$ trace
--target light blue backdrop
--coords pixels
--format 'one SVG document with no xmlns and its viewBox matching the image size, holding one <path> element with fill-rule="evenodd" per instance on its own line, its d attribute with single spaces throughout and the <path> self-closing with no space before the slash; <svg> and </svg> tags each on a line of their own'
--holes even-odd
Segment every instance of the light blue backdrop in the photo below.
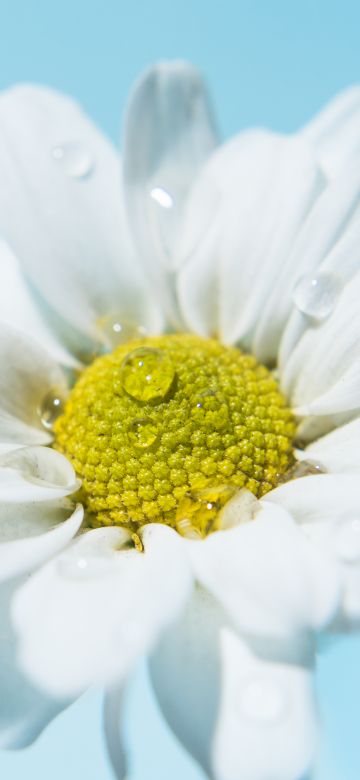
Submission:
<svg viewBox="0 0 360 780">
<path fill-rule="evenodd" d="M 116 140 L 119 136 L 121 110 L 132 81 L 143 67 L 156 59 L 178 57 L 190 59 L 205 72 L 211 85 L 223 132 L 225 137 L 248 125 L 264 124 L 278 130 L 291 131 L 304 122 L 338 90 L 360 79 L 359 33 L 360 25 L 360 6 L 357 1 L 289 0 L 221 0 L 93 0 L 13 0 L 0 8 L 0 88 L 23 80 L 43 82 L 70 93 L 81 101 L 96 121 Z M 104 753 L 100 727 L 100 693 L 91 693 L 55 721 L 31 749 L 18 754 L 0 754 L 0 776 L 5 780 L 79 780 L 111 780 L 112 775 Z M 357 780 L 360 776 L 359 722 L 360 710 L 360 641 L 349 640 L 331 649 L 320 663 L 318 682 L 327 737 L 323 744 L 316 780 Z M 131 780 L 201 780 L 202 776 L 177 745 L 162 723 L 150 698 L 142 672 L 137 679 L 129 706 L 128 729 L 132 760 Z"/>
</svg>

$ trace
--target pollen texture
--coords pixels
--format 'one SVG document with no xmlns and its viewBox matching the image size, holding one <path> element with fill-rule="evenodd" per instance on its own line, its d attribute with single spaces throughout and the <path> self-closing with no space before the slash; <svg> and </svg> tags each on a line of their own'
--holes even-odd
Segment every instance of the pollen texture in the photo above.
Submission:
<svg viewBox="0 0 360 780">
<path fill-rule="evenodd" d="M 84 370 L 71 392 L 63 413 L 54 423 L 55 447 L 68 457 L 82 481 L 82 498 L 92 525 L 125 525 L 135 530 L 147 522 L 162 522 L 178 527 L 188 516 L 204 533 L 204 523 L 212 520 L 218 508 L 237 490 L 245 487 L 259 497 L 274 488 L 293 463 L 292 441 L 295 431 L 294 419 L 271 373 L 252 357 L 215 340 L 180 334 L 146 338 L 122 345 L 110 354 L 102 355 Z"/>
</svg>

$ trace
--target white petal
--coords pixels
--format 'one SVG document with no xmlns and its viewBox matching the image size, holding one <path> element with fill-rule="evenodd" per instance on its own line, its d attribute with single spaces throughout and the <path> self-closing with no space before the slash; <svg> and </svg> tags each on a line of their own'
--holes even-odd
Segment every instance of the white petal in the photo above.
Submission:
<svg viewBox="0 0 360 780">
<path fill-rule="evenodd" d="M 89 532 L 79 539 L 64 553 L 35 574 L 17 595 L 14 607 L 14 615 L 20 641 L 20 661 L 25 670 L 38 686 L 58 696 L 78 693 L 93 683 L 106 684 L 124 676 L 142 653 L 152 646 L 163 626 L 174 620 L 188 595 L 191 583 L 190 570 L 183 543 L 177 535 L 165 525 L 147 526 L 143 533 L 145 552 L 140 553 L 133 549 L 119 549 L 130 540 L 128 532 L 117 528 L 104 528 Z"/>
<path fill-rule="evenodd" d="M 276 349 L 276 342 L 291 301 L 290 291 L 285 286 L 285 297 L 283 292 L 282 275 L 294 240 L 312 204 L 323 187 L 323 179 L 307 146 L 297 138 L 291 139 L 264 132 L 256 131 L 243 134 L 226 144 L 210 158 L 189 201 L 188 220 L 185 224 L 184 253 L 189 240 L 186 233 L 194 234 L 194 223 L 209 224 L 205 237 L 188 261 L 180 275 L 179 292 L 183 314 L 189 327 L 198 327 L 199 307 L 204 323 L 202 329 L 210 333 L 218 330 L 223 340 L 250 346 L 260 318 L 269 299 L 269 284 L 274 290 L 274 280 L 281 282 L 280 292 L 272 297 L 271 312 L 267 313 L 271 329 L 272 350 Z M 207 244 L 209 228 L 212 234 L 216 227 L 210 251 Z M 213 312 L 211 321 L 209 317 L 208 295 Z"/>
<path fill-rule="evenodd" d="M 353 475 L 324 474 L 316 476 L 310 476 L 286 483 L 267 495 L 266 502 L 275 503 L 293 514 L 313 543 L 319 546 L 323 555 L 337 564 L 342 591 L 338 614 L 335 620 L 351 624 L 360 625 L 360 489 L 358 477 Z"/>
<path fill-rule="evenodd" d="M 18 504 L 34 501 L 48 501 L 72 494 L 79 488 L 80 484 L 76 477 L 73 467 L 65 457 L 53 449 L 45 447 L 23 447 L 4 454 L 0 457 L 0 501 Z"/>
<path fill-rule="evenodd" d="M 144 325 L 154 326 L 153 312 L 134 260 L 134 253 L 128 234 L 121 196 L 119 159 L 113 148 L 73 101 L 49 89 L 30 85 L 17 87 L 1 93 L 0 103 L 0 230 L 14 251 L 34 286 L 61 318 L 84 334 L 97 337 L 96 318 L 115 312 L 136 318 Z"/>
<path fill-rule="evenodd" d="M 125 124 L 124 153 L 124 179 L 130 223 L 147 273 L 161 290 L 166 290 L 164 271 L 170 270 L 174 263 L 174 253 L 178 249 L 179 234 L 187 193 L 199 169 L 216 144 L 216 133 L 206 88 L 198 71 L 189 64 L 180 62 L 160 63 L 146 70 L 135 86 L 129 102 Z"/>
<path fill-rule="evenodd" d="M 319 272 L 334 274 L 344 286 L 349 282 L 358 271 L 358 246 L 360 239 L 360 157 L 357 163 L 351 166 L 328 187 L 320 197 L 311 212 L 303 227 L 291 253 L 287 283 L 292 294 L 298 279 L 304 275 L 317 276 Z M 312 332 L 316 333 L 314 320 L 304 315 L 293 305 L 293 312 L 286 326 L 280 348 L 280 364 L 286 371 L 286 364 L 289 360 L 297 343 L 304 332 L 308 329 Z"/>
<path fill-rule="evenodd" d="M 76 366 L 77 364 L 73 356 L 68 353 L 56 338 L 49 325 L 42 316 L 27 287 L 18 261 L 4 241 L 0 239 L 0 317 L 1 321 L 27 334 L 31 334 L 32 338 L 45 349 L 52 358 L 58 362 L 70 366 Z"/>
<path fill-rule="evenodd" d="M 360 153 L 360 86 L 353 86 L 337 95 L 323 110 L 302 129 L 302 134 L 314 147 L 319 160 L 327 175 L 331 178 L 337 175 L 355 155 Z"/>
<path fill-rule="evenodd" d="M 21 748 L 30 744 L 56 715 L 69 704 L 70 700 L 57 700 L 45 695 L 34 687 L 26 678 L 18 667 L 16 660 L 16 641 L 10 619 L 10 606 L 14 591 L 20 582 L 16 580 L 0 586 L 0 625 L 1 647 L 0 682 L 0 748 Z"/>
<path fill-rule="evenodd" d="M 64 396 L 66 392 L 66 383 L 64 375 L 52 358 L 41 348 L 22 334 L 9 328 L 4 325 L 0 325 L 0 364 L 2 368 L 0 375 L 0 438 L 4 443 L 39 444 L 50 442 L 52 437 L 42 426 L 39 411 L 46 397 L 52 390 Z"/>
<path fill-rule="evenodd" d="M 343 289 L 336 308 L 326 321 L 317 326 L 309 327 L 290 356 L 282 372 L 282 386 L 297 414 L 302 415 L 334 415 L 341 412 L 347 412 L 351 414 L 360 407 L 360 313 L 358 304 L 360 291 L 360 271 Z"/>
<path fill-rule="evenodd" d="M 48 504 L 41 503 L 26 505 L 0 503 L 0 582 L 18 575 L 35 570 L 39 566 L 58 553 L 68 544 L 78 531 L 83 519 L 83 510 L 80 505 L 71 515 L 69 510 L 53 502 Z"/>
<path fill-rule="evenodd" d="M 125 780 L 127 766 L 126 757 L 122 742 L 123 699 L 124 695 L 122 686 L 114 686 L 106 692 L 104 704 L 104 731 L 108 755 L 115 775 L 118 780 Z"/>
<path fill-rule="evenodd" d="M 312 460 L 317 461 L 324 467 L 326 471 L 349 474 L 360 472 L 360 417 L 338 428 L 325 436 L 318 439 L 311 444 L 304 450 L 297 454 L 300 460 Z"/>
<path fill-rule="evenodd" d="M 337 569 L 320 555 L 296 526 L 289 515 L 278 507 L 266 503 L 254 520 L 227 531 L 214 533 L 201 543 L 191 543 L 193 563 L 197 579 L 220 601 L 240 631 L 255 635 L 277 637 L 286 637 L 313 629 L 319 629 L 330 621 L 337 607 L 339 599 Z"/>
<path fill-rule="evenodd" d="M 265 780 L 299 780 L 311 761 L 314 744 L 315 724 L 312 684 L 308 665 L 312 657 L 306 654 L 295 663 L 282 646 L 281 657 L 269 659 L 235 634 L 224 622 L 224 617 L 213 601 L 200 589 L 180 622 L 166 633 L 151 658 L 150 669 L 155 692 L 163 712 L 174 732 L 213 780 Z"/>
</svg>

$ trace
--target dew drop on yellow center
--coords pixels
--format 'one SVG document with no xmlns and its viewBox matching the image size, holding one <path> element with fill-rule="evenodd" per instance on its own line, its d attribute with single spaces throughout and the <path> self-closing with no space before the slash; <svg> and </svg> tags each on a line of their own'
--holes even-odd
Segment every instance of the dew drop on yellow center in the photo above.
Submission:
<svg viewBox="0 0 360 780">
<path fill-rule="evenodd" d="M 275 487 L 293 463 L 292 439 L 295 433 L 295 420 L 270 372 L 253 357 L 213 340 L 185 334 L 144 338 L 121 345 L 111 353 L 98 358 L 84 370 L 71 392 L 63 412 L 54 423 L 55 447 L 68 457 L 82 481 L 82 496 L 92 526 L 121 525 L 135 530 L 147 522 L 163 522 L 180 529 L 183 522 L 189 522 L 203 534 L 211 530 L 218 511 L 237 490 L 246 488 L 259 497 Z"/>
</svg>

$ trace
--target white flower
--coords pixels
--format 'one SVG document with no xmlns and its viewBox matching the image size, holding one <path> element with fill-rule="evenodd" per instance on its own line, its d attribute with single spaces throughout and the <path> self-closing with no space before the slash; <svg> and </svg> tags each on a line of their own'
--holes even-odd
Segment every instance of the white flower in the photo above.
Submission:
<svg viewBox="0 0 360 780">
<path fill-rule="evenodd" d="M 317 632 L 358 626 L 360 615 L 360 417 L 360 339 L 358 246 L 360 238 L 360 89 L 350 89 L 294 137 L 285 137 L 260 130 L 243 133 L 219 148 L 207 97 L 199 75 L 187 64 L 178 63 L 150 68 L 135 86 L 126 117 L 122 174 L 116 152 L 73 102 L 45 88 L 26 86 L 5 91 L 0 98 L 0 231 L 6 243 L 1 244 L 0 289 L 0 539 L 0 745 L 21 747 L 34 739 L 50 718 L 94 682 L 108 686 L 105 719 L 110 752 L 119 778 L 126 772 L 117 720 L 125 676 L 143 653 L 149 653 L 152 683 L 164 714 L 180 739 L 214 780 L 301 780 L 311 763 L 317 735 L 312 681 Z M 140 532 L 144 552 L 130 545 L 131 533 L 124 527 L 81 528 L 84 510 L 69 498 L 80 486 L 67 458 L 49 447 L 53 434 L 44 424 L 54 386 L 65 394 L 68 372 L 98 345 L 102 324 L 117 321 L 139 324 L 151 334 L 174 327 L 242 346 L 264 363 L 277 364 L 282 390 L 300 418 L 298 460 L 312 461 L 315 473 L 281 484 L 257 502 L 238 497 L 232 507 L 232 529 L 214 532 L 201 541 L 185 539 L 165 524 L 146 524 Z"/>
</svg>

